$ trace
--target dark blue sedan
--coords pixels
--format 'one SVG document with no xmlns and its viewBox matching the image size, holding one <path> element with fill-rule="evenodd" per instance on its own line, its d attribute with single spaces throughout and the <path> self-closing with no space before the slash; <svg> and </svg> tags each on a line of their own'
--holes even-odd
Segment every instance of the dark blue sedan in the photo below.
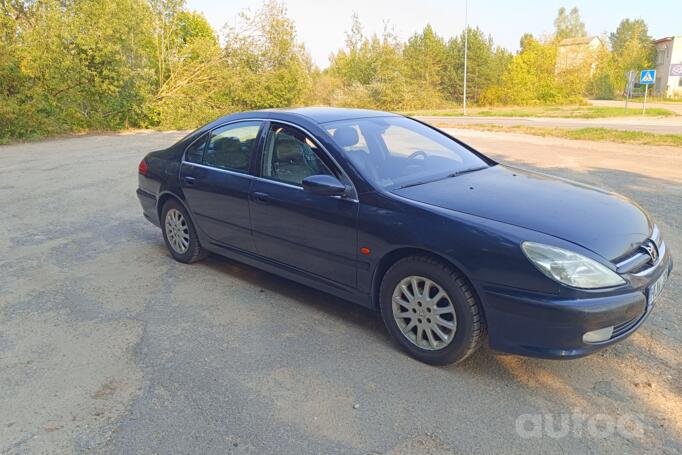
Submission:
<svg viewBox="0 0 682 455">
<path fill-rule="evenodd" d="M 571 358 L 586 355 L 633 334 L 648 316 L 672 268 L 671 255 L 656 224 L 639 206 L 621 196 L 581 184 L 499 164 L 455 138 L 416 120 L 380 111 L 322 108 L 254 111 L 226 116 L 198 129 L 166 150 L 149 153 L 140 164 L 138 196 L 146 218 L 161 228 L 170 254 L 177 260 L 189 264 L 215 252 L 380 311 L 389 333 L 411 356 L 430 364 L 446 364 L 464 359 L 486 340 L 494 350 L 543 358 Z"/>
</svg>

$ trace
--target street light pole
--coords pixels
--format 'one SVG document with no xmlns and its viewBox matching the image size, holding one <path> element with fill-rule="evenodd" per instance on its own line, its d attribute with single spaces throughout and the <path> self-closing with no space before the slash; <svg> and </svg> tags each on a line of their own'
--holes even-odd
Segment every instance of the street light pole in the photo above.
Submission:
<svg viewBox="0 0 682 455">
<path fill-rule="evenodd" d="M 466 108 L 467 94 L 467 65 L 468 43 L 468 0 L 465 0 L 465 30 L 464 28 L 465 36 L 464 61 L 464 66 L 463 89 L 463 115 L 466 116 L 467 114 Z"/>
</svg>

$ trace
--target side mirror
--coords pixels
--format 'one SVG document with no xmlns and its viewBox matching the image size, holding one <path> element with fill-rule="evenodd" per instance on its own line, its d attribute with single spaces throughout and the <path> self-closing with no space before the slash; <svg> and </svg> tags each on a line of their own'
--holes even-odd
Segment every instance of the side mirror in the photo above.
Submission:
<svg viewBox="0 0 682 455">
<path fill-rule="evenodd" d="M 341 183 L 336 177 L 329 175 L 314 175 L 303 179 L 302 184 L 304 190 L 314 194 L 328 196 L 343 195 L 346 191 L 346 186 Z"/>
</svg>

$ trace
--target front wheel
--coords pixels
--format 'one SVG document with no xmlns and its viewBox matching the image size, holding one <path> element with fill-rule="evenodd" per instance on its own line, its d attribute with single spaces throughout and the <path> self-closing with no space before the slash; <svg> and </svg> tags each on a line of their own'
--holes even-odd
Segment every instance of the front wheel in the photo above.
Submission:
<svg viewBox="0 0 682 455">
<path fill-rule="evenodd" d="M 382 280 L 380 292 L 380 308 L 382 317 L 390 334 L 409 355 L 423 362 L 436 365 L 443 365 L 462 361 L 476 350 L 484 337 L 484 323 L 482 317 L 482 312 L 471 287 L 456 270 L 436 260 L 421 256 L 411 256 L 397 262 L 389 268 Z"/>
<path fill-rule="evenodd" d="M 178 201 L 170 199 L 163 207 L 162 212 L 163 225 L 162 230 L 165 243 L 170 253 L 177 261 L 185 263 L 192 263 L 207 256 L 208 253 L 201 247 L 193 224 L 185 208 Z"/>
</svg>

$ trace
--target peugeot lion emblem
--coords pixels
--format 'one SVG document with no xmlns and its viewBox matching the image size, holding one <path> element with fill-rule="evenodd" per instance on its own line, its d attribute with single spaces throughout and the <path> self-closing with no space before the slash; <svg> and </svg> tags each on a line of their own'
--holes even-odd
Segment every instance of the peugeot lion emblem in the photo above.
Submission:
<svg viewBox="0 0 682 455">
<path fill-rule="evenodd" d="M 642 247 L 650 257 L 652 263 L 656 263 L 656 262 L 658 258 L 658 250 L 655 244 L 651 241 L 648 241 L 642 245 Z"/>
</svg>

